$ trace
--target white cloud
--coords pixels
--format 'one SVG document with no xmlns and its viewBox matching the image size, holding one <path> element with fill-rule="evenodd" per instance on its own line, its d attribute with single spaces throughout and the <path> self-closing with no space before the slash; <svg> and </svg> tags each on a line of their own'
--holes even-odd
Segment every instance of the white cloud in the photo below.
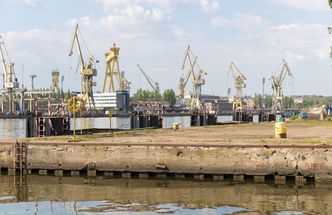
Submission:
<svg viewBox="0 0 332 215">
<path fill-rule="evenodd" d="M 291 51 L 286 51 L 284 54 L 286 59 L 287 59 L 288 62 L 292 63 L 305 60 L 306 58 L 305 56 L 299 53 L 295 53 Z"/>
<path fill-rule="evenodd" d="M 4 1 L 11 2 L 21 4 L 22 4 L 32 7 L 38 7 L 40 4 L 40 0 L 6 0 Z"/>
<path fill-rule="evenodd" d="M 173 28 L 172 31 L 174 35 L 178 38 L 183 38 L 188 35 L 183 28 L 181 28 L 177 26 Z"/>
<path fill-rule="evenodd" d="M 230 24 L 231 21 L 226 19 L 224 19 L 219 16 L 215 17 L 210 20 L 210 24 L 215 27 L 221 27 L 221 26 Z"/>
<path fill-rule="evenodd" d="M 328 2 L 327 0 L 274 0 L 275 3 L 286 6 L 291 7 L 296 9 L 305 10 L 325 10 L 329 9 Z"/>
<path fill-rule="evenodd" d="M 204 12 L 213 12 L 219 10 L 219 2 L 216 0 L 200 0 L 199 2 L 201 7 Z"/>
<path fill-rule="evenodd" d="M 327 46 L 324 48 L 318 48 L 314 50 L 313 51 L 314 55 L 319 59 L 321 60 L 328 59 L 329 57 L 329 53 L 330 51 L 328 47 Z"/>
<path fill-rule="evenodd" d="M 210 20 L 210 24 L 215 27 L 219 27 L 224 26 L 238 28 L 242 30 L 248 30 L 255 31 L 259 28 L 266 26 L 268 22 L 261 17 L 256 15 L 240 14 L 236 14 L 233 18 L 229 19 L 222 18 L 219 16 L 215 17 Z"/>
</svg>

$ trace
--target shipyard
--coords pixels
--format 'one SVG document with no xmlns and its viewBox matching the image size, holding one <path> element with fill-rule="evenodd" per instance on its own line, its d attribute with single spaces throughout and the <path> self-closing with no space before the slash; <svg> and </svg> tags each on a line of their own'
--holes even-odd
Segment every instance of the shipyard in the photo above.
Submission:
<svg viewBox="0 0 332 215">
<path fill-rule="evenodd" d="M 332 17 L 332 2 L 328 0 L 312 3 L 295 0 L 291 3 L 275 0 L 244 7 L 242 0 L 227 3 L 220 0 L 175 1 L 96 1 L 77 3 L 60 0 L 58 6 L 46 1 L 32 0 L 26 1 L 0 2 L 0 13 L 9 18 L 0 30 L 0 192 L 0 214 L 160 214 L 332 214 L 330 189 L 332 180 L 332 99 L 330 86 L 332 54 L 330 49 L 332 28 L 326 21 L 326 17 Z M 6 9 L 17 13 L 17 19 L 7 15 Z M 309 12 L 316 15 L 310 20 L 306 18 Z"/>
</svg>

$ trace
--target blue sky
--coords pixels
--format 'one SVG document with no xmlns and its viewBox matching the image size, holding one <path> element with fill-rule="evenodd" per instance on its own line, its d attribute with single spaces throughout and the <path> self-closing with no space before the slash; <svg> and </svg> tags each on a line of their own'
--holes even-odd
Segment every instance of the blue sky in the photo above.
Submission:
<svg viewBox="0 0 332 215">
<path fill-rule="evenodd" d="M 6 42 L 10 56 L 16 64 L 16 72 L 19 79 L 24 81 L 27 86 L 31 88 L 29 74 L 37 74 L 36 87 L 48 87 L 51 83 L 50 73 L 54 69 L 58 69 L 65 78 L 64 87 L 79 90 L 79 73 L 75 73 L 78 61 L 77 55 L 70 58 L 68 56 L 71 36 L 75 23 L 79 23 L 82 34 L 89 49 L 100 62 L 97 66 L 98 72 L 96 91 L 100 91 L 105 68 L 104 55 L 114 42 L 120 47 L 120 68 L 126 72 L 127 77 L 132 83 L 132 92 L 140 87 L 149 89 L 149 87 L 136 66 L 138 63 L 155 80 L 159 82 L 162 89 L 170 88 L 177 89 L 179 79 L 185 72 L 180 70 L 186 46 L 190 43 L 194 53 L 198 56 L 200 66 L 207 72 L 206 83 L 202 90 L 205 94 L 226 95 L 228 87 L 232 87 L 232 81 L 226 77 L 228 66 L 232 60 L 247 77 L 247 87 L 243 93 L 248 94 L 261 93 L 261 81 L 263 77 L 269 78 L 272 73 L 279 72 L 282 58 L 287 60 L 295 79 L 286 79 L 284 88 L 287 95 L 312 94 L 332 95 L 330 84 L 332 77 L 332 60 L 329 56 L 332 39 L 327 30 L 327 26 L 332 23 L 332 12 L 329 8 L 326 0 L 184 0 L 6 0 L 0 0 L 0 33 Z M 22 64 L 24 64 L 24 74 L 22 78 Z M 265 92 L 271 92 L 267 84 Z M 186 89 L 191 90 L 191 83 Z"/>
</svg>

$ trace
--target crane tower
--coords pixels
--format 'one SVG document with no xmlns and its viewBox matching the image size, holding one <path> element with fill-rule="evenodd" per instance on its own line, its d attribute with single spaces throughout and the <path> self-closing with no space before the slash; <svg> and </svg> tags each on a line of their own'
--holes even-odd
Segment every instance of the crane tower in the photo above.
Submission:
<svg viewBox="0 0 332 215">
<path fill-rule="evenodd" d="M 80 62 L 81 70 L 80 75 L 81 73 L 81 94 L 85 103 L 89 105 L 89 109 L 94 108 L 95 108 L 95 104 L 93 94 L 93 87 L 96 86 L 96 82 L 94 82 L 92 78 L 97 76 L 97 71 L 95 67 L 95 63 L 98 63 L 99 61 L 95 59 L 93 55 L 90 52 L 87 61 L 84 61 L 83 55 L 78 34 L 79 33 L 78 24 L 77 24 L 75 28 L 75 30 L 73 34 L 71 46 L 69 56 L 72 56 L 75 43 L 76 41 L 77 49 L 78 53 Z"/>
<path fill-rule="evenodd" d="M 109 92 L 116 92 L 116 90 L 124 90 L 125 86 L 124 87 L 124 83 L 120 70 L 119 62 L 118 60 L 120 48 L 115 46 L 117 45 L 113 43 L 113 47 L 110 48 L 110 52 L 106 53 L 105 52 L 106 62 L 106 70 L 105 72 L 103 85 L 102 92 L 104 93 L 106 90 L 106 86 L 107 78 L 111 79 L 110 80 L 108 91 Z M 116 87 L 115 83 L 115 79 L 117 80 L 118 86 Z"/>
<path fill-rule="evenodd" d="M 60 74 L 58 70 L 53 70 L 51 74 L 52 78 L 52 90 L 54 90 L 54 93 L 58 93 L 60 89 L 59 82 L 59 76 Z"/>
<path fill-rule="evenodd" d="M 228 77 L 231 73 L 233 78 L 234 84 L 235 92 L 233 104 L 233 113 L 242 113 L 243 109 L 243 92 L 242 90 L 247 87 L 246 86 L 245 82 L 246 78 L 243 73 L 242 74 L 238 68 L 237 68 L 233 62 L 230 63 L 228 71 Z"/>
<path fill-rule="evenodd" d="M 280 73 L 278 74 L 272 75 L 269 80 L 270 80 L 271 84 L 271 88 L 273 92 L 272 97 L 272 112 L 276 112 L 284 110 L 283 109 L 283 102 L 282 104 L 283 96 L 283 90 L 282 85 L 285 79 L 286 75 L 293 77 L 293 76 L 286 61 L 283 58 L 282 65 L 282 69 Z"/>
<path fill-rule="evenodd" d="M 232 74 L 233 79 L 234 83 L 235 91 L 235 95 L 236 99 L 241 99 L 243 98 L 243 94 L 242 89 L 246 88 L 246 85 L 244 81 L 246 80 L 246 78 L 235 65 L 232 61 L 229 67 L 228 74 Z"/>
<path fill-rule="evenodd" d="M 3 69 L 4 85 L 4 90 L 2 93 L 2 106 L 1 110 L 4 111 L 4 107 L 5 99 L 8 104 L 8 108 L 6 108 L 8 112 L 11 112 L 15 110 L 15 101 L 18 97 L 19 93 L 21 97 L 21 107 L 23 107 L 23 90 L 19 88 L 19 83 L 16 77 L 15 71 L 14 68 L 14 64 L 11 60 L 4 42 L 1 36 L 0 37 L 0 58 Z"/>
<path fill-rule="evenodd" d="M 183 80 L 181 78 L 180 81 L 180 96 L 182 97 L 185 95 L 181 95 L 181 93 L 184 93 L 184 89 L 189 79 L 191 78 L 193 86 L 193 93 L 191 101 L 190 110 L 199 112 L 203 111 L 203 108 L 200 100 L 201 92 L 201 88 L 205 83 L 204 75 L 208 74 L 198 65 L 197 59 L 197 55 L 195 58 L 191 50 L 190 46 L 189 44 L 186 50 L 185 55 L 182 66 L 183 71 L 187 62 L 188 68 L 188 72 L 186 76 Z"/>
</svg>

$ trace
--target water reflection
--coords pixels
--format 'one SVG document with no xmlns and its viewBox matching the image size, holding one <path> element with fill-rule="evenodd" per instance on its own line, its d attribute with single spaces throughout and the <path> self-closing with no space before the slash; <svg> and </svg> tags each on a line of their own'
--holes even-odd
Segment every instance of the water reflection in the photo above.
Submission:
<svg viewBox="0 0 332 215">
<path fill-rule="evenodd" d="M 13 177 L 5 176 L 0 176 L 0 210 L 6 214 L 33 214 L 37 209 L 39 214 L 136 214 L 231 214 L 239 212 L 243 214 L 295 214 L 294 212 L 301 214 L 332 214 L 332 184 L 319 184 L 297 188 L 289 185 L 276 185 L 245 183 L 221 182 L 203 182 L 183 180 L 165 180 L 117 179 L 99 177 L 95 178 L 73 177 L 59 177 L 28 175 L 23 182 L 23 186 L 18 186 Z"/>
</svg>

